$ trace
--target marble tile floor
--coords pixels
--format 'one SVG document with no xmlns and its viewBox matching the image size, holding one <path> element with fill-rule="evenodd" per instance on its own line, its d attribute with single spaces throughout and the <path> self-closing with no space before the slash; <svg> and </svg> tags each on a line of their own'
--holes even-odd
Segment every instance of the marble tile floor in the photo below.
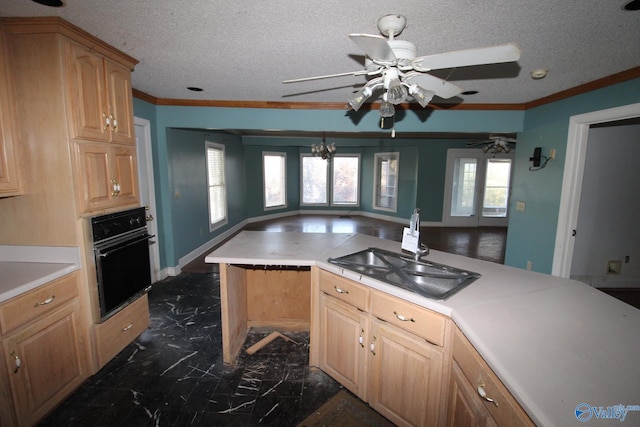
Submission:
<svg viewBox="0 0 640 427">
<path fill-rule="evenodd" d="M 128 426 L 295 426 L 342 389 L 340 385 L 321 371 L 308 366 L 309 332 L 285 332 L 296 344 L 279 338 L 252 355 L 242 352 L 236 367 L 232 368 L 222 364 L 219 279 L 217 273 L 183 273 L 156 283 L 149 294 L 151 321 L 150 328 L 95 375 L 90 378 L 39 425 L 43 427 L 64 426 Z M 251 331 L 244 348 L 260 340 L 272 331 Z"/>
</svg>

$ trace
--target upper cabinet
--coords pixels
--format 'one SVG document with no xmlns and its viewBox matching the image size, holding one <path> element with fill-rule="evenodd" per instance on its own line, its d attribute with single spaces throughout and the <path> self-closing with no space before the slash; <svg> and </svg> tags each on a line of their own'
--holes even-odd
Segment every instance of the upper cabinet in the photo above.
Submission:
<svg viewBox="0 0 640 427">
<path fill-rule="evenodd" d="M 70 41 L 67 45 L 67 52 L 69 72 L 69 87 L 72 101 L 68 104 L 71 121 L 71 128 L 74 138 L 96 141 L 112 142 L 133 145 L 135 141 L 131 81 L 130 70 L 125 67 L 99 55 L 88 48 Z"/>
<path fill-rule="evenodd" d="M 11 105 L 9 95 L 7 77 L 7 63 L 5 58 L 4 39 L 0 33 L 0 197 L 12 196 L 23 194 L 22 166 L 20 162 L 19 150 L 12 131 L 12 118 Z"/>
<path fill-rule="evenodd" d="M 58 223 L 71 216 L 93 214 L 112 209 L 129 207 L 139 204 L 131 73 L 137 61 L 124 53 L 58 17 L 13 18 L 1 17 L 0 26 L 4 38 L 5 62 L 11 66 L 6 69 L 10 103 L 14 114 L 11 123 L 25 160 L 24 171 L 30 198 L 15 204 L 16 215 L 30 216 L 31 212 L 45 210 L 55 213 L 59 218 Z M 3 100 L 0 109 L 4 109 L 7 96 L 0 96 Z M 42 207 L 55 200 L 53 207 Z M 6 115 L 2 110 L 2 126 Z"/>
</svg>

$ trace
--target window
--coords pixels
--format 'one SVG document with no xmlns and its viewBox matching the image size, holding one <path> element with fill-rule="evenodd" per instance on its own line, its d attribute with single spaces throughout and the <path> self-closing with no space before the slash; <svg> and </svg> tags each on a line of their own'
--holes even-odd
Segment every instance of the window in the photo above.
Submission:
<svg viewBox="0 0 640 427">
<path fill-rule="evenodd" d="M 302 201 L 302 205 L 326 205 L 328 199 L 327 195 L 328 191 L 327 182 L 327 161 L 321 158 L 310 155 L 302 155 L 301 161 L 302 165 L 301 181 Z"/>
<path fill-rule="evenodd" d="M 224 163 L 224 145 L 206 141 L 208 198 L 209 203 L 210 225 L 210 232 L 227 223 L 227 210 Z"/>
<path fill-rule="evenodd" d="M 509 198 L 509 191 L 512 159 L 491 158 L 487 160 L 486 169 L 486 176 L 484 198 L 482 209 L 482 216 L 487 217 L 507 217 L 507 210 Z"/>
<path fill-rule="evenodd" d="M 376 153 L 374 157 L 375 170 L 374 171 L 374 208 L 377 209 L 395 212 L 397 208 L 398 176 L 399 170 L 399 153 Z"/>
<path fill-rule="evenodd" d="M 264 205 L 265 209 L 272 208 L 279 208 L 286 207 L 287 202 L 286 197 L 286 153 L 273 153 L 263 152 L 263 172 L 264 194 Z"/>
<path fill-rule="evenodd" d="M 301 159 L 301 193 L 302 205 L 328 205 L 330 199 L 333 206 L 359 206 L 359 173 L 360 155 L 336 155 L 329 161 L 312 155 L 302 154 Z"/>
<path fill-rule="evenodd" d="M 359 203 L 359 166 L 360 160 L 359 156 L 344 156 L 335 156 L 332 160 L 332 205 L 343 206 L 357 206 Z"/>
</svg>

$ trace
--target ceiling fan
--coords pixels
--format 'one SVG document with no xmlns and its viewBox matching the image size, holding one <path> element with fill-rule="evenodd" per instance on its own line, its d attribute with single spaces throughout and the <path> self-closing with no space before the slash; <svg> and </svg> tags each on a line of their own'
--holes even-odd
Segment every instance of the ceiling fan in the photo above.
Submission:
<svg viewBox="0 0 640 427">
<path fill-rule="evenodd" d="M 482 150 L 484 153 L 491 152 L 494 157 L 501 152 L 509 153 L 512 149 L 511 145 L 515 145 L 517 139 L 503 136 L 496 135 L 498 136 L 489 136 L 489 139 L 481 141 L 470 141 L 466 144 L 470 147 L 481 145 L 483 145 Z"/>
<path fill-rule="evenodd" d="M 349 38 L 355 42 L 365 53 L 365 69 L 357 71 L 286 80 L 282 83 L 291 83 L 346 76 L 366 76 L 370 79 L 362 88 L 348 96 L 349 107 L 356 111 L 378 90 L 382 88 L 382 103 L 379 111 L 382 118 L 395 116 L 395 105 L 402 103 L 411 95 L 424 109 L 435 95 L 446 100 L 463 92 L 462 88 L 430 74 L 434 70 L 517 61 L 521 52 L 517 45 L 513 43 L 489 47 L 463 50 L 417 57 L 417 48 L 412 42 L 394 39 L 405 29 L 406 19 L 403 15 L 391 14 L 379 18 L 377 25 L 378 29 L 386 38 L 378 35 L 360 34 L 350 34 Z"/>
</svg>

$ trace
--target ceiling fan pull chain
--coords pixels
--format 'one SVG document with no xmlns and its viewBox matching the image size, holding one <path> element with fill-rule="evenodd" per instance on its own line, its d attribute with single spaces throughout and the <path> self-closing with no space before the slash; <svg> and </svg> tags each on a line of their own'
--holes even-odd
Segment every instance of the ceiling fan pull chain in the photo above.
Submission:
<svg viewBox="0 0 640 427">
<path fill-rule="evenodd" d="M 448 75 L 447 75 L 445 79 L 444 78 L 442 84 L 444 85 L 449 79 L 453 73 L 456 69 L 458 67 L 453 67 L 455 68 L 452 68 Z"/>
</svg>

